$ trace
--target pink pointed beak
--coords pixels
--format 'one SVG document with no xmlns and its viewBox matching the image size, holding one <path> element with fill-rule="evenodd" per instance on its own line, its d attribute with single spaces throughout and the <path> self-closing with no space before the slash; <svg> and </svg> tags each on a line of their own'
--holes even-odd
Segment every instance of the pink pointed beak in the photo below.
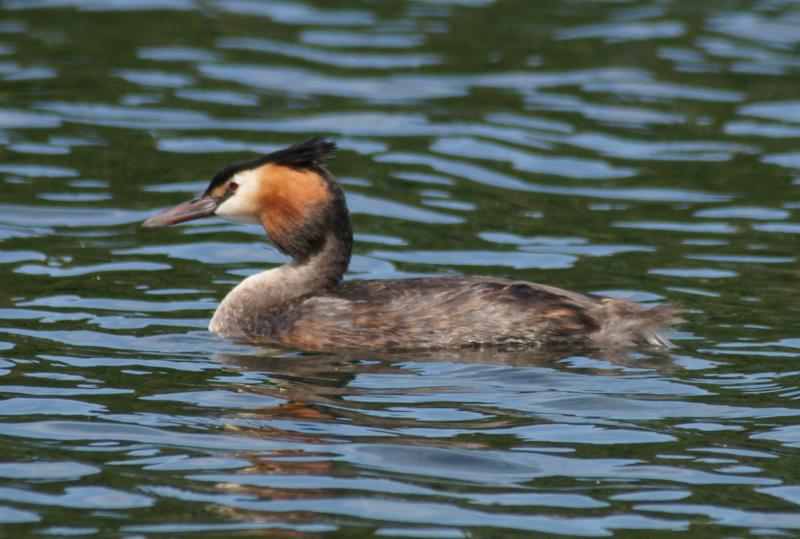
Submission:
<svg viewBox="0 0 800 539">
<path fill-rule="evenodd" d="M 152 216 L 142 223 L 142 227 L 157 227 L 173 225 L 191 220 L 212 216 L 217 208 L 219 201 L 208 196 L 200 196 Z"/>
</svg>

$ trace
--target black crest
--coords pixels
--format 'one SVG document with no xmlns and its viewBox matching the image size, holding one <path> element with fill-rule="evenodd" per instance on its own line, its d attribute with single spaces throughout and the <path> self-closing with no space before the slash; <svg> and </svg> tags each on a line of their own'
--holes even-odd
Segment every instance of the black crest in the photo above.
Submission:
<svg viewBox="0 0 800 539">
<path fill-rule="evenodd" d="M 318 136 L 307 141 L 293 145 L 285 149 L 271 153 L 264 157 L 265 162 L 273 162 L 280 165 L 303 169 L 316 168 L 324 166 L 330 159 L 337 148 L 335 143 L 322 136 Z"/>
<path fill-rule="evenodd" d="M 318 136 L 304 142 L 295 144 L 291 146 L 251 160 L 231 164 L 216 174 L 205 191 L 207 195 L 216 187 L 224 183 L 237 173 L 270 163 L 272 163 L 297 169 L 320 169 L 330 160 L 337 147 L 336 143 L 323 136 Z"/>
</svg>

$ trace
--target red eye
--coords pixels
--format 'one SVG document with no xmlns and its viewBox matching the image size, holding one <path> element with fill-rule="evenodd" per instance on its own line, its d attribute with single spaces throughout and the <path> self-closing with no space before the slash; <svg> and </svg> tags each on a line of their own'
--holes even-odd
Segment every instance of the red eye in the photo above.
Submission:
<svg viewBox="0 0 800 539">
<path fill-rule="evenodd" d="M 238 189 L 239 185 L 235 182 L 230 182 L 229 187 L 229 188 L 231 191 L 235 191 Z"/>
</svg>

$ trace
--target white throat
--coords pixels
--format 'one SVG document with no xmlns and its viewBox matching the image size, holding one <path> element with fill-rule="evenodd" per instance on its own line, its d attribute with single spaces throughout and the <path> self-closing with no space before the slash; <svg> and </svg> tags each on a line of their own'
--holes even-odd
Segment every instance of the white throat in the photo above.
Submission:
<svg viewBox="0 0 800 539">
<path fill-rule="evenodd" d="M 250 169 L 238 173 L 230 180 L 238 185 L 237 191 L 216 208 L 215 214 L 223 218 L 234 221 L 250 224 L 261 224 L 258 219 L 259 209 L 257 205 L 258 198 L 257 193 L 260 175 L 257 169 Z"/>
</svg>

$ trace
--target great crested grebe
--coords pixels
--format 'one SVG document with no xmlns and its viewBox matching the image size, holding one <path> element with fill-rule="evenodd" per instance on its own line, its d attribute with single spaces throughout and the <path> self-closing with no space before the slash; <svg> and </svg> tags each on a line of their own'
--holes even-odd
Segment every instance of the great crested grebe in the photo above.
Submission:
<svg viewBox="0 0 800 539">
<path fill-rule="evenodd" d="M 209 330 L 226 339 L 248 343 L 278 344 L 309 350 L 361 349 L 408 350 L 489 345 L 514 348 L 670 346 L 660 331 L 676 321 L 675 309 L 666 305 L 649 308 L 627 301 L 589 295 L 518 280 L 481 276 L 449 276 L 426 278 L 340 282 L 350 262 L 353 241 L 350 217 L 342 189 L 324 166 L 337 145 L 321 136 L 255 159 L 228 166 L 215 175 L 203 195 L 146 219 L 143 227 L 165 226 L 215 215 L 234 221 L 261 224 L 276 247 L 292 259 L 288 264 L 247 277 L 226 296 L 210 321 Z"/>
</svg>

